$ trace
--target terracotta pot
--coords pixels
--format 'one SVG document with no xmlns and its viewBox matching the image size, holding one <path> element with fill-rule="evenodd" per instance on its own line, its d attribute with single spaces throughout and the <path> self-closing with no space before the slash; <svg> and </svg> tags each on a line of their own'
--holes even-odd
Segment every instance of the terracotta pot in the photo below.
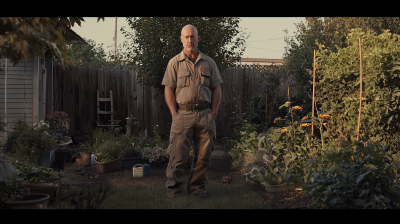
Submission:
<svg viewBox="0 0 400 224">
<path fill-rule="evenodd" d="M 96 171 L 102 173 L 110 172 L 121 169 L 122 167 L 122 157 L 117 159 L 116 159 L 112 161 L 106 163 L 102 163 L 98 162 L 95 158 L 96 167 Z"/>
<path fill-rule="evenodd" d="M 295 184 L 293 183 L 287 185 L 287 183 L 283 183 L 279 185 L 270 185 L 263 183 L 260 184 L 264 185 L 267 192 L 282 192 L 291 190 L 295 190 L 296 188 Z"/>
<path fill-rule="evenodd" d="M 76 163 L 79 165 L 90 165 L 91 163 L 91 154 L 89 153 L 79 153 L 79 157 L 76 158 Z"/>
<path fill-rule="evenodd" d="M 6 208 L 11 209 L 46 209 L 47 207 L 47 202 L 50 197 L 49 195 L 45 194 L 29 194 L 24 196 L 23 195 L 23 200 L 17 201 L 5 201 Z"/>
</svg>

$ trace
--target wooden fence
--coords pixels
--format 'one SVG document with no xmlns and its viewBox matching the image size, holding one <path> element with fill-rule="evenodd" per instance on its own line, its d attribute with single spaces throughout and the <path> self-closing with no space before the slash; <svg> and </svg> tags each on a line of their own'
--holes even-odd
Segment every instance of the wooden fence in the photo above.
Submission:
<svg viewBox="0 0 400 224">
<path fill-rule="evenodd" d="M 169 134 L 172 120 L 169 110 L 165 102 L 163 95 L 151 87 L 142 85 L 138 83 L 135 71 L 123 70 L 114 71 L 106 69 L 101 69 L 84 67 L 82 68 L 71 66 L 64 70 L 58 65 L 54 65 L 53 99 L 54 111 L 65 111 L 70 117 L 71 123 L 70 136 L 81 135 L 86 131 L 96 127 L 97 113 L 97 90 L 99 90 L 99 97 L 102 98 L 110 97 L 110 89 L 113 93 L 114 110 L 120 114 L 113 118 L 121 120 L 120 125 L 125 128 L 126 123 L 125 118 L 131 114 L 137 119 L 138 125 L 133 127 L 132 133 L 137 134 L 142 133 L 146 128 L 149 135 L 154 133 L 153 125 L 158 125 L 158 130 L 161 135 Z M 241 96 L 241 102 L 242 111 L 244 111 L 251 97 L 256 94 L 262 92 L 259 72 L 253 67 L 231 67 L 226 70 L 223 75 L 223 83 L 221 84 L 222 94 L 222 99 L 216 120 L 217 138 L 219 138 L 233 126 L 232 114 L 235 110 L 233 98 L 233 87 L 232 83 L 236 83 L 236 93 Z M 281 82 L 279 94 L 283 95 L 287 95 L 288 82 Z M 105 102 L 100 102 L 100 110 L 110 111 L 110 105 Z M 106 118 L 101 123 L 106 123 L 111 119 L 110 115 L 102 115 Z"/>
</svg>

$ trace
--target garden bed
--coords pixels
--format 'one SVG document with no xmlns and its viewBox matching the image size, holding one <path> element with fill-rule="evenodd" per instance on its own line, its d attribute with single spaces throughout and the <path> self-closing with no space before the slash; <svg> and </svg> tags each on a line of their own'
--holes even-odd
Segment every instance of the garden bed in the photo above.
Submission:
<svg viewBox="0 0 400 224">
<path fill-rule="evenodd" d="M 132 174 L 132 168 L 125 168 L 109 173 L 100 173 L 96 172 L 96 165 L 90 165 L 86 166 L 73 163 L 66 163 L 63 171 L 59 171 L 69 180 L 63 182 L 61 194 L 71 188 L 90 189 L 105 182 L 111 183 L 118 188 L 134 186 L 142 186 L 153 187 L 161 183 L 165 183 L 166 179 L 165 173 L 167 164 L 163 164 L 162 169 L 152 169 L 150 176 L 134 178 Z M 290 191 L 281 193 L 267 193 L 263 187 L 253 185 L 248 183 L 251 187 L 251 189 L 261 196 L 266 202 L 270 203 L 272 208 L 305 208 L 307 201 L 307 197 L 301 192 Z M 245 170 L 237 169 L 233 168 L 230 162 L 223 160 L 221 156 L 217 156 L 212 159 L 211 165 L 209 171 L 209 180 L 212 181 L 216 180 L 220 181 L 222 177 L 229 176 L 232 180 L 231 184 L 234 184 L 244 180 L 244 175 Z M 189 172 L 188 168 L 185 173 L 187 179 Z M 217 146 L 222 142 L 217 142 L 216 145 Z M 220 148 L 216 147 L 216 151 Z"/>
</svg>

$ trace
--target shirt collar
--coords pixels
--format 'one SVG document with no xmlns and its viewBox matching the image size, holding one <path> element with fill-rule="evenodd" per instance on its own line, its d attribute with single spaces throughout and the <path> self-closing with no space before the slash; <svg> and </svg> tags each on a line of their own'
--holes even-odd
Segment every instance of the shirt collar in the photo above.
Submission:
<svg viewBox="0 0 400 224">
<path fill-rule="evenodd" d="M 186 55 L 183 49 L 182 51 L 179 55 L 178 57 L 178 61 L 186 60 L 185 59 Z M 200 59 L 206 60 L 206 58 L 204 54 L 198 49 L 199 53 L 198 57 L 200 61 Z"/>
</svg>

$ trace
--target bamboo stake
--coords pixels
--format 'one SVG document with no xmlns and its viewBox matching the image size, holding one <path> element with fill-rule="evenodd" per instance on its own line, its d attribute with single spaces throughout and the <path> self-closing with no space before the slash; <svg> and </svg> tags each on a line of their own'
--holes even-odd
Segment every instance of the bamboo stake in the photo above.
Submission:
<svg viewBox="0 0 400 224">
<path fill-rule="evenodd" d="M 362 65 L 362 56 L 361 41 L 361 37 L 359 37 L 359 43 L 360 59 L 360 98 L 359 115 L 358 119 L 357 134 L 357 141 L 359 141 L 359 134 L 360 126 L 361 114 L 362 98 L 362 78 L 363 74 Z"/>
<path fill-rule="evenodd" d="M 314 98 L 315 94 L 315 66 L 316 54 L 316 50 L 314 50 L 314 60 L 313 75 L 313 92 L 312 101 L 313 99 L 312 106 L 312 118 L 314 118 L 314 112 L 315 96 Z M 312 119 L 312 135 L 314 135 L 314 123 Z"/>
</svg>

